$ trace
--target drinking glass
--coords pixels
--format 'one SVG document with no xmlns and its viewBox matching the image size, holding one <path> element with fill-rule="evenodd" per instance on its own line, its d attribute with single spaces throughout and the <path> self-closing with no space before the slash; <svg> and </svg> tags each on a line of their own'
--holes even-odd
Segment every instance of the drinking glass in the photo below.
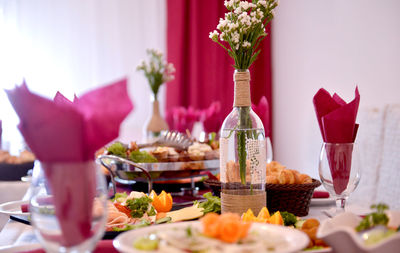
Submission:
<svg viewBox="0 0 400 253">
<path fill-rule="evenodd" d="M 99 165 L 92 161 L 88 162 L 70 163 L 57 163 L 49 164 L 36 162 L 34 167 L 30 189 L 31 193 L 29 209 L 31 213 L 31 220 L 34 227 L 36 237 L 47 252 L 90 252 L 95 248 L 97 241 L 101 239 L 104 233 L 107 214 L 106 210 L 107 200 L 107 190 L 105 178 Z"/>
<path fill-rule="evenodd" d="M 353 143 L 323 143 L 320 154 L 319 161 L 319 175 L 323 185 L 326 189 L 336 200 L 336 214 L 344 212 L 346 201 L 349 196 L 356 188 L 360 180 L 361 175 L 360 166 L 360 158 L 357 144 Z"/>
</svg>

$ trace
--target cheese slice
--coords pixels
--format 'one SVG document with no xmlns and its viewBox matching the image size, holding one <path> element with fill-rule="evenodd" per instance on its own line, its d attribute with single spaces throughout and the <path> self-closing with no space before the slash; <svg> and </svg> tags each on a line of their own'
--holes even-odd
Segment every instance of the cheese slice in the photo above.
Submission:
<svg viewBox="0 0 400 253">
<path fill-rule="evenodd" d="M 184 208 L 174 211 L 169 212 L 165 215 L 168 217 L 171 217 L 171 222 L 183 221 L 187 220 L 191 220 L 199 218 L 203 216 L 204 215 L 203 210 L 205 209 L 198 207 L 198 205 L 194 205 L 189 207 Z"/>
</svg>

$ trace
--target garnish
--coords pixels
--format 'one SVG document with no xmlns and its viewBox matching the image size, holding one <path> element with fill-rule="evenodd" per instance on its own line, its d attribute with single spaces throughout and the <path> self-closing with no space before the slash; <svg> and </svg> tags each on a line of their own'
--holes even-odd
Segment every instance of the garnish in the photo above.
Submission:
<svg viewBox="0 0 400 253">
<path fill-rule="evenodd" d="M 157 211 L 158 212 L 168 212 L 172 209 L 173 201 L 172 197 L 170 193 L 167 193 L 163 190 L 158 196 L 153 190 L 151 193 L 149 197 L 153 200 L 152 204 Z"/>
<path fill-rule="evenodd" d="M 193 234 L 191 226 L 188 226 L 186 229 L 186 233 L 188 237 L 191 237 Z"/>
<path fill-rule="evenodd" d="M 206 236 L 218 239 L 228 243 L 235 243 L 244 238 L 247 237 L 248 230 L 250 229 L 251 223 L 241 221 L 239 215 L 232 213 L 226 213 L 219 215 L 215 213 L 207 213 L 201 220 L 203 227 L 203 232 Z"/>
<path fill-rule="evenodd" d="M 155 163 L 159 161 L 152 155 L 145 151 L 134 150 L 136 151 L 130 151 L 130 157 L 129 155 L 130 160 L 131 160 L 136 163 Z"/>
<path fill-rule="evenodd" d="M 297 217 L 293 214 L 286 211 L 282 211 L 284 212 L 281 212 L 281 215 L 283 219 L 285 227 L 286 226 L 293 226 L 295 225 L 297 221 Z"/>
<path fill-rule="evenodd" d="M 376 212 L 371 213 L 365 216 L 358 226 L 356 227 L 356 231 L 360 232 L 361 231 L 365 230 L 378 225 L 382 225 L 386 226 L 388 223 L 389 219 L 385 213 L 384 211 L 390 208 L 385 204 L 381 203 L 376 205 L 371 205 L 370 209 L 376 209 Z"/>
<path fill-rule="evenodd" d="M 133 199 L 129 199 L 126 201 L 127 207 L 131 210 L 131 214 L 132 218 L 141 218 L 146 212 L 149 216 L 153 216 L 152 215 L 148 214 L 154 212 L 154 208 L 153 210 L 151 206 L 149 209 L 149 206 L 152 201 L 152 199 L 146 196 L 142 196 L 144 197 Z"/>
<path fill-rule="evenodd" d="M 107 148 L 107 150 L 108 154 L 115 155 L 123 158 L 127 158 L 127 153 L 126 155 L 127 148 L 120 142 L 115 142 Z"/>
<path fill-rule="evenodd" d="M 127 197 L 127 193 L 125 192 L 121 193 L 116 193 L 113 199 L 111 200 L 122 203 Z"/>
<path fill-rule="evenodd" d="M 114 205 L 118 210 L 119 211 L 126 214 L 129 217 L 131 217 L 131 210 L 127 207 L 117 202 L 115 203 L 114 204 Z"/>
<path fill-rule="evenodd" d="M 140 223 L 132 225 L 128 224 L 122 227 L 112 227 L 113 231 L 120 232 L 125 231 L 132 230 L 144 227 L 151 225 L 151 222 L 150 222 L 146 220 L 142 220 Z"/>
<path fill-rule="evenodd" d="M 275 212 L 271 217 L 267 208 L 263 207 L 260 211 L 256 217 L 251 209 L 248 209 L 247 212 L 243 213 L 241 217 L 243 221 L 249 222 L 253 222 L 266 223 L 278 225 L 284 225 L 284 222 L 280 212 L 279 211 Z"/>
<path fill-rule="evenodd" d="M 135 249 L 146 251 L 152 251 L 158 249 L 158 245 L 159 243 L 158 239 L 154 239 L 150 236 L 148 237 L 141 237 L 135 240 L 133 245 Z"/>
<path fill-rule="evenodd" d="M 204 196 L 202 197 L 206 198 L 206 201 L 201 203 L 199 203 L 196 201 L 195 200 L 194 205 L 198 204 L 199 207 L 204 209 L 203 212 L 205 214 L 212 212 L 215 213 L 221 213 L 221 200 L 219 197 L 215 196 L 213 196 L 211 192 L 208 192 L 202 195 Z"/>
</svg>

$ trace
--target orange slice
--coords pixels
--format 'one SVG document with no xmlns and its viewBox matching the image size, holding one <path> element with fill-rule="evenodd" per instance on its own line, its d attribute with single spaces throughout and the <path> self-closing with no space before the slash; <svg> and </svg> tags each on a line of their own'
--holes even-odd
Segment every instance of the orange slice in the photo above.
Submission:
<svg viewBox="0 0 400 253">
<path fill-rule="evenodd" d="M 152 206 L 155 208 L 157 212 L 167 212 L 171 210 L 172 209 L 173 201 L 171 194 L 169 192 L 168 194 L 164 191 L 163 191 L 157 196 L 156 194 L 153 198 Z M 152 195 L 152 194 L 153 193 L 149 194 Z"/>
</svg>

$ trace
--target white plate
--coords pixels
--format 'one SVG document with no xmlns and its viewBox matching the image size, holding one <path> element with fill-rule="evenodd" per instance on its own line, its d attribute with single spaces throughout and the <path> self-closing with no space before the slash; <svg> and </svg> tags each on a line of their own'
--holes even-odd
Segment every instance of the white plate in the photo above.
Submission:
<svg viewBox="0 0 400 253">
<path fill-rule="evenodd" d="M 121 234 L 114 239 L 113 244 L 115 248 L 119 251 L 123 253 L 143 253 L 148 252 L 155 253 L 160 251 L 143 251 L 135 249 L 133 246 L 135 239 L 144 236 L 148 235 L 155 232 L 166 231 L 173 229 L 184 229 L 190 226 L 194 228 L 200 228 L 201 226 L 200 221 L 194 221 L 190 222 L 183 222 L 166 224 L 155 226 L 146 227 L 141 229 L 132 230 Z M 256 231 L 262 234 L 269 234 L 278 236 L 286 241 L 287 245 L 284 249 L 274 251 L 275 253 L 284 252 L 297 252 L 303 249 L 307 246 L 309 241 L 308 236 L 304 233 L 298 230 L 276 225 L 256 223 L 253 223 L 250 231 Z M 258 250 L 257 252 L 262 252 Z"/>
<path fill-rule="evenodd" d="M 302 252 L 307 253 L 332 253 L 332 249 L 328 247 L 328 248 L 313 250 L 302 251 Z"/>
<path fill-rule="evenodd" d="M 348 212 L 344 212 L 331 219 L 324 220 L 319 227 L 317 233 L 317 237 L 322 239 L 333 248 L 334 252 L 352 252 L 375 253 L 379 253 L 383 252 L 388 253 L 398 253 L 400 246 L 400 233 L 397 233 L 373 245 L 368 246 L 364 244 L 364 242 L 354 228 L 360 223 L 361 217 L 353 213 Z M 400 226 L 400 211 L 396 211 L 390 210 L 385 212 L 389 217 L 389 226 L 396 227 Z"/>
<path fill-rule="evenodd" d="M 27 200 L 20 200 L 18 201 L 13 201 L 0 204 L 0 213 L 6 214 L 9 215 L 24 216 L 28 216 L 31 214 L 28 212 L 22 212 L 21 209 L 21 205 L 24 204 L 28 204 L 29 201 Z"/>
<path fill-rule="evenodd" d="M 310 205 L 313 206 L 334 205 L 335 203 L 335 199 L 331 197 L 329 198 L 312 198 L 311 201 Z"/>
<path fill-rule="evenodd" d="M 39 249 L 43 247 L 38 243 L 34 243 L 36 244 L 28 244 L 13 246 L 8 246 L 0 247 L 0 253 L 13 253 L 18 252 L 29 251 Z"/>
</svg>

